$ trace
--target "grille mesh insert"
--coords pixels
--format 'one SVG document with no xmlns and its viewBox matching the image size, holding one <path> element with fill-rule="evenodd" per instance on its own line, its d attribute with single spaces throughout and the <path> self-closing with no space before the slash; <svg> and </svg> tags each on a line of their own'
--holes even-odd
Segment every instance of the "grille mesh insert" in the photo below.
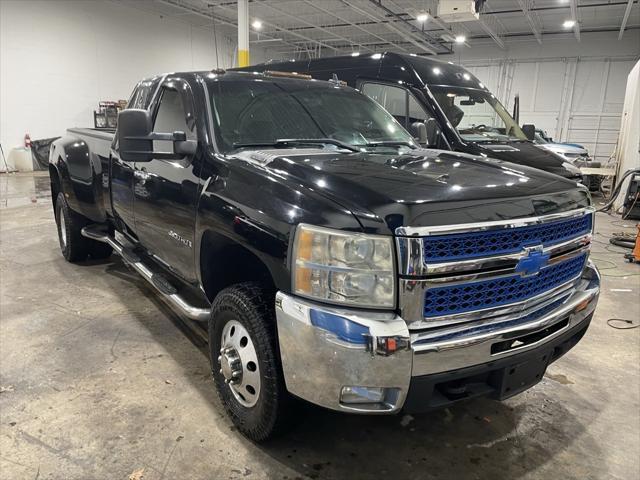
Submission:
<svg viewBox="0 0 640 480">
<path fill-rule="evenodd" d="M 569 297 L 566 295 L 549 304 L 523 316 L 512 320 L 487 323 L 472 327 L 464 331 L 465 335 L 473 335 L 493 330 L 497 328 L 504 328 L 524 324 L 541 318 L 547 314 L 560 307 Z M 422 343 L 429 343 L 437 341 L 445 341 L 456 337 L 461 334 L 457 331 L 452 332 L 446 332 L 440 335 L 428 336 L 430 337 L 412 342 L 413 345 L 418 345 Z"/>
<path fill-rule="evenodd" d="M 529 277 L 522 277 L 517 274 L 505 277 L 456 285 L 431 288 L 425 292 L 424 317 L 430 317 L 461 313 L 505 305 L 525 300 L 567 282 L 580 274 L 583 269 L 587 254 L 583 254 L 568 260 L 543 268 L 537 275 Z"/>
<path fill-rule="evenodd" d="M 428 236 L 423 238 L 423 256 L 425 263 L 468 259 L 503 254 L 517 253 L 527 246 L 543 244 L 547 246 L 563 242 L 590 232 L 592 227 L 592 214 L 588 214 L 581 217 L 529 226 L 477 232 Z"/>
</svg>

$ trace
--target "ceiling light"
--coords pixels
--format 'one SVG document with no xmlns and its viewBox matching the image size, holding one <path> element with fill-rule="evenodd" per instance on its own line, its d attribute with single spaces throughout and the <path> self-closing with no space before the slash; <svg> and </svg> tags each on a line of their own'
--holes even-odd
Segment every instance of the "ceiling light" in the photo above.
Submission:
<svg viewBox="0 0 640 480">
<path fill-rule="evenodd" d="M 417 21 L 422 23 L 427 21 L 429 17 L 428 14 L 424 13 L 423 13 L 416 15 L 416 19 Z"/>
<path fill-rule="evenodd" d="M 563 24 L 563 27 L 567 29 L 573 28 L 576 23 L 576 21 L 572 19 L 568 20 L 565 20 Z"/>
<path fill-rule="evenodd" d="M 259 20 L 257 19 L 252 22 L 252 27 L 257 30 L 260 30 L 262 27 L 262 22 Z"/>
<path fill-rule="evenodd" d="M 370 58 L 375 59 L 379 59 L 383 56 L 382 55 L 381 53 L 376 53 L 370 56 L 372 57 Z"/>
<path fill-rule="evenodd" d="M 351 55 L 353 57 L 358 57 L 360 54 L 360 52 L 352 52 Z"/>
<path fill-rule="evenodd" d="M 464 35 L 457 35 L 455 38 L 455 42 L 459 44 L 462 44 L 466 42 L 466 36 Z"/>
</svg>

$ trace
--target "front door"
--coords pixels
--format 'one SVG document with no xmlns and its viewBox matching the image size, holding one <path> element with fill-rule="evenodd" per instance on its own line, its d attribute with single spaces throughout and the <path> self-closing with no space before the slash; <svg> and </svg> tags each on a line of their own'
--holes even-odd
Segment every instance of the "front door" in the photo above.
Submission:
<svg viewBox="0 0 640 480">
<path fill-rule="evenodd" d="M 194 158 L 185 157 L 177 160 L 166 160 L 155 158 L 148 162 L 136 162 L 134 174 L 134 207 L 136 230 L 141 245 L 150 253 L 184 279 L 190 282 L 195 281 L 194 246 L 195 216 L 199 185 Z M 159 104 L 155 112 L 153 133 L 162 133 L 185 132 L 187 140 L 198 140 L 192 113 L 187 118 L 187 111 L 193 112 L 192 101 L 188 84 L 179 80 L 167 79 L 161 88 Z M 173 145 L 172 141 L 156 140 L 153 144 L 153 152 L 173 152 Z"/>
</svg>

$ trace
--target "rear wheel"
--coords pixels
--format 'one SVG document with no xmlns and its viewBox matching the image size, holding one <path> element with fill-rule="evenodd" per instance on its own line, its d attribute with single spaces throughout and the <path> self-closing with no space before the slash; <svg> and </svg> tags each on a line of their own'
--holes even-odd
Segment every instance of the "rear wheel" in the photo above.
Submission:
<svg viewBox="0 0 640 480">
<path fill-rule="evenodd" d="M 57 225 L 60 248 L 65 259 L 70 262 L 77 262 L 85 260 L 89 256 L 95 259 L 101 259 L 108 258 L 112 252 L 112 248 L 107 244 L 86 238 L 81 234 L 81 230 L 91 222 L 88 219 L 74 212 L 70 209 L 62 192 L 60 192 L 56 200 L 55 211 L 55 216 Z"/>
<path fill-rule="evenodd" d="M 257 283 L 249 282 L 236 285 L 223 290 L 215 299 L 209 323 L 209 343 L 214 382 L 220 399 L 234 424 L 245 436 L 255 441 L 264 441 L 280 431 L 285 424 L 285 411 L 290 399 L 285 387 L 276 347 L 274 305 L 273 296 Z"/>
</svg>

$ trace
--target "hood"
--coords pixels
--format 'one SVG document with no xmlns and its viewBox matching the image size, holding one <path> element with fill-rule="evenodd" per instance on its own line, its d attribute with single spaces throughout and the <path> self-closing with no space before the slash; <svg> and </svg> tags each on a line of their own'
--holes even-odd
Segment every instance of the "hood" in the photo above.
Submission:
<svg viewBox="0 0 640 480">
<path fill-rule="evenodd" d="M 561 143 L 561 145 L 566 145 L 576 147 L 582 149 L 586 152 L 586 148 L 582 145 L 581 144 L 569 143 Z"/>
<path fill-rule="evenodd" d="M 401 226 L 441 225 L 513 218 L 556 212 L 588 205 L 588 192 L 574 182 L 545 172 L 497 160 L 440 150 L 415 150 L 408 154 L 348 153 L 324 150 L 278 149 L 278 150 L 243 152 L 236 156 L 255 164 L 297 189 L 304 187 L 331 199 L 354 214 L 364 228 L 372 232 L 385 233 Z"/>
<path fill-rule="evenodd" d="M 539 147 L 561 154 L 568 154 L 587 155 L 587 150 L 583 147 L 575 145 L 556 143 L 548 143 L 539 145 Z"/>
<path fill-rule="evenodd" d="M 580 179 L 580 172 L 566 164 L 566 160 L 549 149 L 541 148 L 547 145 L 539 145 L 526 141 L 519 141 L 517 142 L 491 143 L 476 143 L 475 145 L 478 149 L 478 153 L 517 164 L 535 168 L 567 178 L 578 180 Z"/>
</svg>

